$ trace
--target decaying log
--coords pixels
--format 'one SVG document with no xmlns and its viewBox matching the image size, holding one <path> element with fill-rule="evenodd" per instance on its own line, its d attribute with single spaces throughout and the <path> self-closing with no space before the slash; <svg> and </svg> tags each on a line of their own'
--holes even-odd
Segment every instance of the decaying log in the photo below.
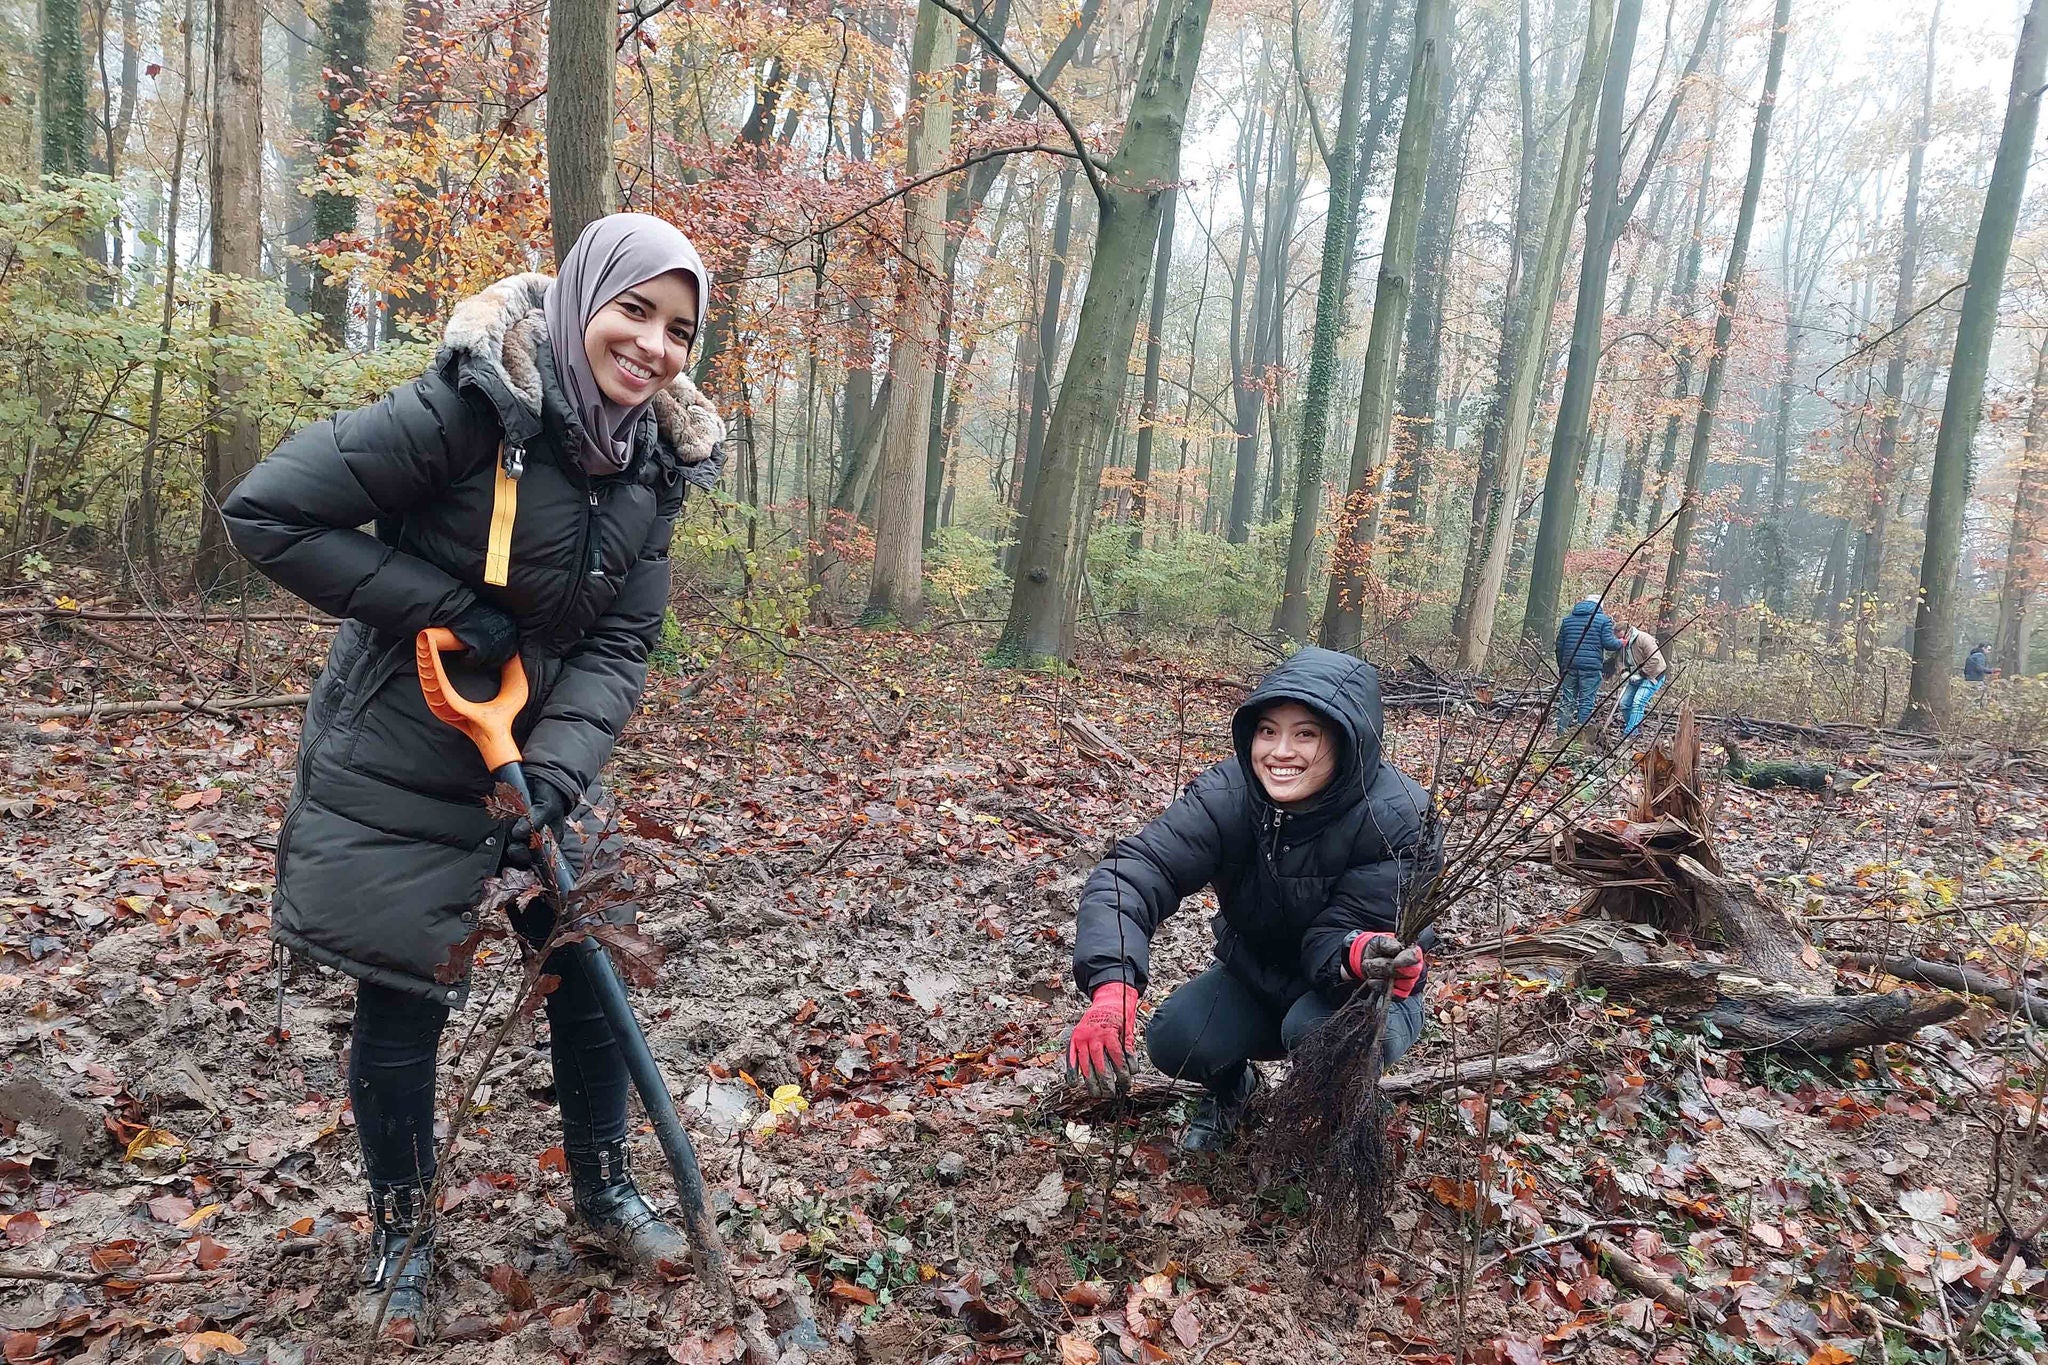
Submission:
<svg viewBox="0 0 2048 1365">
<path fill-rule="evenodd" d="M 1911 1039 L 1922 1028 L 1956 1017 L 1968 1006 L 1965 997 L 1951 993 L 1901 991 L 1842 996 L 1805 993 L 1743 971 L 1706 962 L 1668 962 L 1643 965 L 1591 959 L 1580 968 L 1579 981 L 1671 1019 L 1709 1022 L 1728 1045 L 1745 1048 L 1772 1048 L 1823 1054 Z"/>
<path fill-rule="evenodd" d="M 1842 954 L 1840 960 L 1844 965 L 1875 969 L 1900 980 L 1912 981 L 1987 998 L 2007 1010 L 2016 1009 L 2036 1024 L 2048 1023 L 2048 1000 L 2029 992 L 2021 992 L 1980 971 L 1912 956 L 1885 956 L 1863 953 Z"/>
<path fill-rule="evenodd" d="M 1494 958 L 1507 970 L 1526 976 L 1541 975 L 1570 976 L 1580 963 L 1597 956 L 1631 963 L 1647 963 L 1671 957 L 1667 938 L 1652 925 L 1600 919 L 1578 919 L 1526 933 L 1479 943 L 1456 955 L 1465 958 Z"/>
</svg>

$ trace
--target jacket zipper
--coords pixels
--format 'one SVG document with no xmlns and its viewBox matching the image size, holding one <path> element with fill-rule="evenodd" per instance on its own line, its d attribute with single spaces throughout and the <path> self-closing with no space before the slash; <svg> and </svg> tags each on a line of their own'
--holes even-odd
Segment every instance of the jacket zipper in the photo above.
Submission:
<svg viewBox="0 0 2048 1365">
<path fill-rule="evenodd" d="M 595 567 L 601 569 L 591 543 L 595 511 L 599 504 L 597 491 L 589 476 L 579 471 L 585 498 L 585 506 L 578 539 L 574 562 L 583 569 L 585 576 L 591 576 Z M 579 595 L 573 590 L 567 594 L 550 622 L 547 633 L 551 637 L 558 631 L 576 604 Z"/>
</svg>

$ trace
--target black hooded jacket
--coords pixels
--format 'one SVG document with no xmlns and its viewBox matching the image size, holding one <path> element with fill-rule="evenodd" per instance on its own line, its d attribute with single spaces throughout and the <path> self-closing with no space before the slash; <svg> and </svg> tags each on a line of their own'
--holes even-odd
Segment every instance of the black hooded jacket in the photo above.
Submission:
<svg viewBox="0 0 2048 1365">
<path fill-rule="evenodd" d="M 221 510 L 233 543 L 266 575 L 318 608 L 344 618 L 306 708 L 295 789 L 278 838 L 272 935 L 295 951 L 355 976 L 451 1003 L 462 998 L 467 965 L 453 950 L 471 934 L 480 884 L 498 869 L 508 825 L 482 806 L 491 779 L 472 741 L 428 711 L 415 672 L 413 636 L 484 599 L 515 619 L 533 698 L 513 724 L 528 776 L 572 796 L 589 792 L 639 701 L 669 599 L 669 544 L 686 485 L 715 481 L 723 426 L 713 407 L 681 376 L 655 397 L 635 434 L 634 456 L 621 474 L 589 478 L 573 455 L 582 441 L 548 352 L 542 304 L 548 278 L 527 274 L 500 281 L 455 307 L 435 366 L 379 402 L 297 430 L 241 481 Z M 499 509 L 509 513 L 509 558 L 503 584 L 488 583 L 486 552 Z M 498 488 L 501 467 L 517 486 L 508 506 Z"/>
<path fill-rule="evenodd" d="M 1150 937 L 1185 897 L 1213 886 L 1220 909 L 1213 921 L 1216 958 L 1244 983 L 1282 1009 L 1312 988 L 1337 996 L 1354 985 L 1344 972 L 1345 943 L 1356 931 L 1395 930 L 1405 889 L 1423 887 L 1442 867 L 1440 835 L 1424 788 L 1380 759 L 1383 716 L 1376 669 L 1357 657 L 1308 647 L 1268 674 L 1232 718 L 1236 755 L 1196 776 L 1167 810 L 1137 833 L 1119 841 L 1086 882 L 1081 896 L 1074 952 L 1075 980 L 1084 993 L 1118 979 L 1143 989 L 1148 982 Z M 1301 810 L 1282 810 L 1267 798 L 1251 767 L 1251 739 L 1260 713 L 1283 700 L 1300 702 L 1325 717 L 1344 746 L 1330 783 Z"/>
</svg>

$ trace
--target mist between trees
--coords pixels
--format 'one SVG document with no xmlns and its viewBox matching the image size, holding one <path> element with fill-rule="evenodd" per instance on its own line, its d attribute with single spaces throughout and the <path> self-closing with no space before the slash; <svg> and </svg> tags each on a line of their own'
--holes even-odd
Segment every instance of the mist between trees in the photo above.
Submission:
<svg viewBox="0 0 2048 1365">
<path fill-rule="evenodd" d="M 621 206 L 668 216 L 694 237 L 717 281 L 695 366 L 733 428 L 719 497 L 693 506 L 678 548 L 702 587 L 757 621 L 1000 622 L 994 657 L 1025 666 L 1068 657 L 1084 634 L 1120 641 L 1218 630 L 1436 657 L 1476 670 L 1527 640 L 1547 648 L 1561 610 L 1595 589 L 1633 623 L 1684 635 L 1670 651 L 1752 709 L 1934 726 L 1967 651 L 1986 643 L 2012 714 L 2042 711 L 2032 620 L 2048 570 L 2048 234 L 2027 182 L 2048 45 L 2041 7 L 1939 0 L 1861 7 L 1800 0 L 1300 0 L 1291 7 L 940 0 L 848 5 L 523 6 L 453 0 L 47 0 L 0 22 L 12 100 L 0 105 L 0 460 L 5 576 L 22 591 L 155 599 L 252 591 L 219 532 L 220 497 L 286 430 L 389 389 L 429 363 L 450 307 L 495 278 L 551 265 L 584 222 Z"/>
</svg>

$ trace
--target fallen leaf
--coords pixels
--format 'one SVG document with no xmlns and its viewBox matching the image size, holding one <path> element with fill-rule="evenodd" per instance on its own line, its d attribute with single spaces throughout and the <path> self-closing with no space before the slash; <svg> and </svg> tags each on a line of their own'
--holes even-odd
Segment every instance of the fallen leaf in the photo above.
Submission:
<svg viewBox="0 0 2048 1365">
<path fill-rule="evenodd" d="M 191 1230 L 220 1212 L 225 1206 L 221 1203 L 213 1203 L 197 1209 L 178 1222 L 177 1226 L 185 1230 Z"/>
<path fill-rule="evenodd" d="M 24 1211 L 9 1216 L 4 1223 L 6 1241 L 13 1246 L 26 1246 L 40 1239 L 47 1228 L 47 1223 L 38 1212 Z"/>
<path fill-rule="evenodd" d="M 1183 1347 L 1192 1349 L 1201 1338 L 1199 1317 L 1194 1312 L 1191 1299 L 1181 1303 L 1175 1310 L 1170 1320 L 1170 1326 Z"/>
<path fill-rule="evenodd" d="M 1060 1365 L 1098 1365 L 1101 1359 L 1100 1352 L 1093 1344 L 1078 1336 L 1063 1334 L 1056 1339 L 1060 1355 Z"/>
<path fill-rule="evenodd" d="M 232 1355 L 241 1355 L 248 1349 L 241 1339 L 226 1331 L 201 1331 L 193 1334 L 180 1343 L 180 1348 L 187 1362 L 200 1362 L 211 1358 L 216 1351 Z"/>
<path fill-rule="evenodd" d="M 536 1298 L 526 1278 L 520 1271 L 510 1264 L 500 1264 L 491 1268 L 488 1275 L 489 1283 L 511 1309 L 518 1311 L 524 1311 L 535 1307 Z"/>
<path fill-rule="evenodd" d="M 180 1196 L 165 1194 L 149 1200 L 147 1206 L 151 1216 L 161 1222 L 176 1225 L 194 1213 L 195 1207 L 191 1200 Z"/>
<path fill-rule="evenodd" d="M 211 1237 L 204 1234 L 185 1243 L 193 1249 L 195 1263 L 201 1271 L 210 1271 L 224 1263 L 229 1257 L 230 1253 L 228 1248 Z"/>
<path fill-rule="evenodd" d="M 1859 1358 L 1856 1354 L 1830 1343 L 1823 1342 L 1808 1357 L 1807 1365 L 1847 1365 Z"/>
<path fill-rule="evenodd" d="M 831 1296 L 864 1305 L 875 1305 L 878 1300 L 875 1291 L 842 1279 L 835 1279 L 830 1286 L 829 1292 Z"/>
</svg>

